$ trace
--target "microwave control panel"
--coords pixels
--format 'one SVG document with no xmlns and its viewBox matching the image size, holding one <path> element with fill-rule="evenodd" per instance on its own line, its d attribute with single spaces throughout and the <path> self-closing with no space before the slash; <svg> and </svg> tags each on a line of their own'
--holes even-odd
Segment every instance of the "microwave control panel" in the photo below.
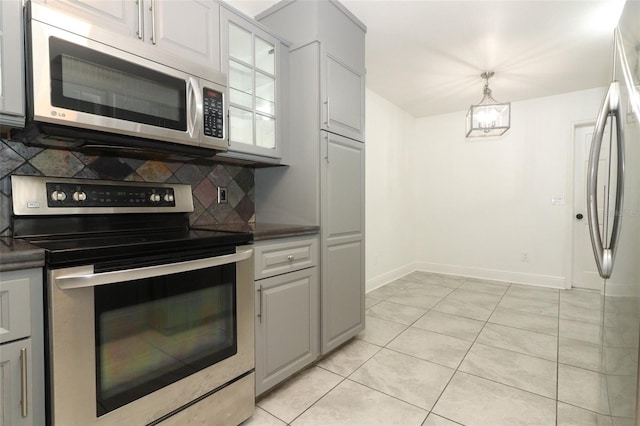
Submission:
<svg viewBox="0 0 640 426">
<path fill-rule="evenodd" d="M 224 119 L 223 94 L 222 92 L 205 87 L 203 90 L 203 106 L 204 128 L 204 135 L 221 139 L 224 138 Z"/>
</svg>

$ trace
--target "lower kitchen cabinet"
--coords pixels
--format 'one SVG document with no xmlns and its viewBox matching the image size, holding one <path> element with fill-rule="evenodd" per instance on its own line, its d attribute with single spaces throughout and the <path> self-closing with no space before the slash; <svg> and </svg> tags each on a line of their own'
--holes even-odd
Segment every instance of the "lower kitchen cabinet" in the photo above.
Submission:
<svg viewBox="0 0 640 426">
<path fill-rule="evenodd" d="M 259 395 L 316 360 L 319 355 L 319 334 L 320 326 L 319 307 L 320 303 L 317 258 L 317 238 L 296 238 L 284 240 L 275 240 L 256 245 L 256 274 L 260 274 L 261 259 L 282 259 L 282 263 L 294 265 L 311 265 L 304 268 L 260 279 L 255 280 L 256 294 L 255 300 L 256 306 L 255 332 L 256 346 L 256 395 Z M 305 257 L 301 263 L 296 262 L 301 254 Z M 272 270 L 288 270 L 284 267 Z"/>
<path fill-rule="evenodd" d="M 321 353 L 325 355 L 355 336 L 365 328 L 365 260 L 364 239 L 365 227 L 364 206 L 365 144 L 348 138 L 322 131 L 324 141 L 322 145 L 321 186 L 322 224 L 321 228 L 322 318 Z"/>
<path fill-rule="evenodd" d="M 0 405 L 0 424 L 4 426 L 28 426 L 38 424 L 33 422 L 32 407 L 33 385 L 29 376 L 32 371 L 32 340 L 29 338 L 5 344 L 0 347 L 0 387 L 2 387 Z"/>
<path fill-rule="evenodd" d="M 31 269 L 0 272 L 0 426 L 28 426 L 45 424 L 44 405 L 44 362 L 42 288 L 42 270 L 38 268 Z"/>
</svg>

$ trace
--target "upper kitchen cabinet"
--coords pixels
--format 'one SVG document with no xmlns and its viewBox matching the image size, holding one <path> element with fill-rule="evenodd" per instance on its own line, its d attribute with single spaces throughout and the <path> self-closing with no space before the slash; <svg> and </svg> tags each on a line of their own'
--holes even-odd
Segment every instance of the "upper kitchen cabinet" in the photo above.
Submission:
<svg viewBox="0 0 640 426">
<path fill-rule="evenodd" d="M 252 21 L 222 6 L 221 11 L 221 21 L 222 71 L 228 75 L 229 89 L 229 152 L 223 155 L 239 158 L 255 158 L 267 163 L 282 163 L 285 128 L 284 100 L 286 96 L 285 84 L 281 83 L 287 79 L 288 46 L 283 42 Z"/>
<path fill-rule="evenodd" d="M 37 0 L 88 22 L 94 25 L 156 46 L 163 51 L 172 56 L 181 58 L 220 70 L 220 45 L 219 18 L 220 8 L 217 2 L 209 0 L 113 0 L 106 1 L 86 0 Z"/>
<path fill-rule="evenodd" d="M 68 14 L 79 18 L 91 24 L 126 36 L 143 38 L 144 16 L 144 9 L 143 0 L 111 0 L 107 1 L 85 0 L 31 0 L 60 10 Z"/>
<path fill-rule="evenodd" d="M 322 105 L 320 128 L 341 135 L 364 142 L 365 132 L 365 39 L 366 27 L 339 2 L 331 1 L 301 1 L 281 2 L 257 16 L 257 20 L 293 42 L 293 48 L 297 48 L 314 41 L 319 41 L 321 46 L 321 71 L 320 80 Z"/>
<path fill-rule="evenodd" d="M 329 54 L 324 54 L 323 59 L 323 70 L 322 99 L 323 103 L 321 128 L 325 130 L 364 142 L 365 132 L 364 123 L 365 105 L 365 83 L 364 72 L 349 67 Z"/>
<path fill-rule="evenodd" d="M 24 97 L 23 51 L 22 10 L 22 4 L 18 1 L 1 1 L 0 6 L 0 125 L 15 127 L 23 127 L 25 118 Z"/>
<path fill-rule="evenodd" d="M 340 4 L 332 0 L 284 1 L 258 16 L 258 20 L 294 42 L 289 52 L 289 125 L 291 163 L 289 168 L 256 169 L 256 218 L 261 221 L 320 225 L 321 353 L 327 354 L 362 331 L 365 326 L 364 266 L 365 242 L 364 202 L 365 150 L 364 137 L 364 37 L 366 28 Z"/>
</svg>

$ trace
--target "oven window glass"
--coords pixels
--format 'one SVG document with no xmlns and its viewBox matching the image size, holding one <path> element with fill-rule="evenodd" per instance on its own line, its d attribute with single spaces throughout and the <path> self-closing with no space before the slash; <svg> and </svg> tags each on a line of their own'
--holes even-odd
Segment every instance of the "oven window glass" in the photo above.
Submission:
<svg viewBox="0 0 640 426">
<path fill-rule="evenodd" d="M 178 130 L 186 131 L 186 85 L 185 81 L 94 50 L 52 37 L 50 41 L 51 101 L 52 105 L 77 111 Z"/>
<path fill-rule="evenodd" d="M 100 416 L 218 362 L 237 353 L 236 297 L 235 290 L 235 264 L 221 266 L 165 276 L 95 287 L 97 407 L 97 415 Z"/>
</svg>

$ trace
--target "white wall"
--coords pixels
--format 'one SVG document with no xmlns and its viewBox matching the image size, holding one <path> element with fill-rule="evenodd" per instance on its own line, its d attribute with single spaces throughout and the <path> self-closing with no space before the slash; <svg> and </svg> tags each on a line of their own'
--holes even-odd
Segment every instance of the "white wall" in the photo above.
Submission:
<svg viewBox="0 0 640 426">
<path fill-rule="evenodd" d="M 415 250 L 414 225 L 416 221 L 413 206 L 415 198 L 412 185 L 415 169 L 421 165 L 414 163 L 411 149 L 415 135 L 415 118 L 389 102 L 374 92 L 367 90 L 366 95 L 366 270 L 367 291 L 377 287 L 414 270 Z"/>
<path fill-rule="evenodd" d="M 416 119 L 416 135 L 412 147 L 411 180 L 416 184 L 415 199 L 405 207 L 418 213 L 413 236 L 417 242 L 416 253 L 417 269 L 556 287 L 566 287 L 571 264 L 572 190 L 572 132 L 574 123 L 595 119 L 605 89 L 591 90 L 512 103 L 512 127 L 504 136 L 497 138 L 464 139 L 465 111 Z M 389 166 L 377 157 L 367 158 L 368 170 Z M 552 196 L 565 196 L 565 204 L 560 206 L 551 204 Z M 373 252 L 376 240 L 368 233 L 368 250 Z M 368 210 L 368 218 L 379 214 Z M 529 262 L 521 261 L 525 252 Z M 367 129 L 368 143 L 373 138 Z"/>
<path fill-rule="evenodd" d="M 465 111 L 417 119 L 370 90 L 366 94 L 367 127 L 366 160 L 366 269 L 367 291 L 375 288 L 416 269 L 554 287 L 570 286 L 573 212 L 572 173 L 573 125 L 595 119 L 605 89 L 600 88 L 520 102 L 512 103 L 512 127 L 503 137 L 486 139 L 464 139 Z M 552 196 L 565 196 L 565 205 L 559 206 L 550 204 Z M 523 253 L 527 254 L 529 262 L 521 262 Z"/>
</svg>

